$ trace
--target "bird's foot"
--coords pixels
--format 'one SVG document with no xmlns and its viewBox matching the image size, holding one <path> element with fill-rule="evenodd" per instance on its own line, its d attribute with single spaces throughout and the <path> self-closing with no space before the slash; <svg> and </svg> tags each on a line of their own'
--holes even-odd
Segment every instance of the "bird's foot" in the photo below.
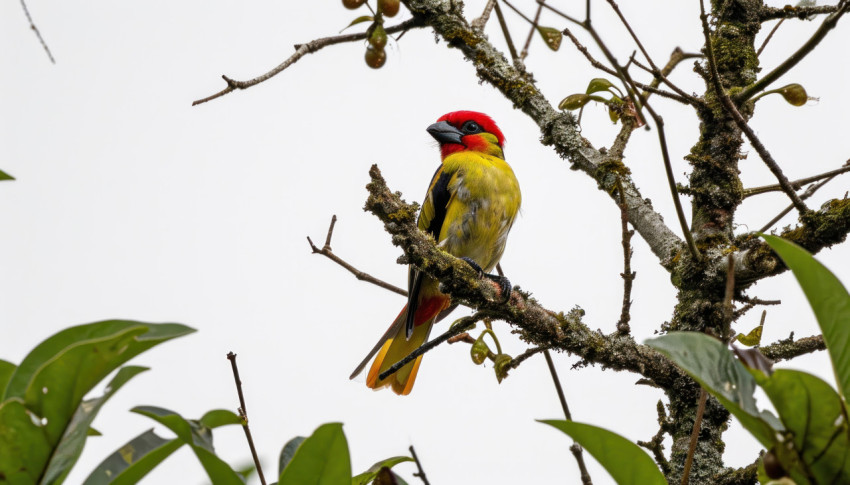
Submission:
<svg viewBox="0 0 850 485">
<path fill-rule="evenodd" d="M 478 274 L 478 278 L 486 278 L 496 283 L 501 288 L 502 302 L 508 301 L 512 292 L 512 285 L 507 277 L 498 275 L 485 273 L 483 269 L 473 260 L 467 257 L 462 257 L 461 259 L 471 266 Z"/>
</svg>

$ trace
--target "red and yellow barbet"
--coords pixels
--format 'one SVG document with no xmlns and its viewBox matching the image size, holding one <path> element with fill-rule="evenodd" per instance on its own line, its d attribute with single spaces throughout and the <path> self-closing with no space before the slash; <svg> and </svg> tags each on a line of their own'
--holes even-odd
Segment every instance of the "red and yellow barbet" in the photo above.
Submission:
<svg viewBox="0 0 850 485">
<path fill-rule="evenodd" d="M 521 205 L 520 187 L 511 168 L 503 158 L 504 136 L 491 118 L 485 114 L 469 111 L 457 111 L 445 115 L 426 130 L 440 143 L 442 163 L 433 176 L 418 219 L 419 229 L 432 235 L 442 249 L 457 257 L 472 260 L 488 273 L 493 270 L 503 254 L 507 237 Z M 424 343 L 428 337 L 435 319 L 451 310 L 451 298 L 439 291 L 439 282 L 411 266 L 409 270 L 408 302 L 387 331 L 350 377 L 358 375 L 373 356 L 377 355 L 368 373 L 367 386 L 374 389 L 390 386 L 396 394 L 405 395 L 411 393 L 422 355 L 382 381 L 378 376 Z"/>
</svg>

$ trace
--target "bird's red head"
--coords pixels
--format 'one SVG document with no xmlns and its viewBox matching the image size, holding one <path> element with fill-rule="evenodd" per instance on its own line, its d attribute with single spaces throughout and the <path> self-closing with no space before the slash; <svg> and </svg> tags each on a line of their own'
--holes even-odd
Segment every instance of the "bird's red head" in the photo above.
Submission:
<svg viewBox="0 0 850 485">
<path fill-rule="evenodd" d="M 505 139 L 502 133 L 494 121 L 487 115 L 479 112 L 469 111 L 456 111 L 444 115 L 428 128 L 428 132 L 440 143 L 442 157 L 444 158 L 453 153 L 468 150 L 478 151 L 501 157 Z"/>
</svg>

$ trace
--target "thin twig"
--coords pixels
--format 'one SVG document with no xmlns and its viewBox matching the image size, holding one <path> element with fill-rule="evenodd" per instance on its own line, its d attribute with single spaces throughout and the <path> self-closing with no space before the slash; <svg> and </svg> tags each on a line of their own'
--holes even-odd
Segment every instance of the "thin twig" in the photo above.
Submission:
<svg viewBox="0 0 850 485">
<path fill-rule="evenodd" d="M 509 370 L 517 368 L 519 365 L 530 357 L 536 354 L 548 349 L 548 347 L 542 346 L 528 349 L 510 360 L 512 361 L 508 364 L 507 369 Z"/>
<path fill-rule="evenodd" d="M 798 6 L 789 8 L 787 5 L 782 7 L 773 7 L 763 6 L 758 16 L 762 22 L 775 19 L 783 18 L 792 18 L 807 19 L 816 15 L 823 14 L 827 14 L 835 12 L 840 7 L 837 5 L 815 6 Z"/>
<path fill-rule="evenodd" d="M 820 43 L 830 30 L 834 28 L 841 17 L 848 9 L 850 3 L 846 0 L 841 0 L 836 7 L 836 10 L 828 16 L 815 32 L 810 39 L 806 42 L 794 53 L 761 79 L 744 89 L 736 95 L 735 101 L 740 103 L 750 98 L 757 93 L 761 91 L 796 65 Z"/>
<path fill-rule="evenodd" d="M 782 24 L 785 20 L 784 18 L 779 20 L 779 21 L 773 28 L 769 33 L 757 51 L 756 54 L 757 57 L 761 55 L 762 52 L 774 34 Z"/>
<path fill-rule="evenodd" d="M 686 93 L 668 80 L 664 74 L 653 61 L 627 20 L 620 10 L 617 4 L 614 0 L 608 0 L 608 2 L 616 13 L 638 47 L 651 67 L 650 71 L 656 79 L 660 79 L 665 84 L 680 96 L 686 99 L 692 104 L 701 104 L 702 102 L 695 97 Z"/>
<path fill-rule="evenodd" d="M 804 185 L 824 179 L 830 179 L 830 180 L 836 176 L 850 171 L 850 160 L 848 160 L 842 167 L 834 170 L 817 175 L 801 179 L 795 180 L 790 182 L 791 186 L 797 190 Z M 746 189 L 743 192 L 743 198 L 769 192 L 783 190 L 779 184 L 774 184 Z"/>
<path fill-rule="evenodd" d="M 689 481 L 689 476 L 698 439 L 702 418 L 704 413 L 707 396 L 705 389 L 700 388 L 699 402 L 692 432 L 690 439 L 688 452 L 683 471 L 681 485 L 688 485 Z"/>
<path fill-rule="evenodd" d="M 480 33 L 484 30 L 484 28 L 489 20 L 492 11 L 496 4 L 496 0 L 488 0 L 488 3 L 486 4 L 481 16 L 471 22 L 472 29 Z"/>
<path fill-rule="evenodd" d="M 372 276 L 354 267 L 333 253 L 330 244 L 334 226 L 338 218 L 333 214 L 324 247 L 320 249 L 314 244 L 309 236 L 307 238 L 309 244 L 314 254 L 320 254 L 325 256 L 341 266 L 347 270 L 359 280 L 368 282 L 403 296 L 407 296 L 408 292 L 396 286 Z"/>
<path fill-rule="evenodd" d="M 613 76 L 617 75 L 615 70 L 611 69 L 592 57 L 587 48 L 580 43 L 580 42 L 567 27 L 561 32 L 570 39 L 576 47 L 585 57 L 593 67 Z M 674 100 L 686 105 L 692 105 L 688 100 L 668 91 L 658 89 L 657 86 L 642 84 L 644 83 L 634 82 L 641 89 L 666 98 Z M 699 57 L 699 55 L 691 54 L 685 54 L 688 56 L 694 56 Z M 547 9 L 550 6 L 546 5 Z"/>
<path fill-rule="evenodd" d="M 304 56 L 318 51 L 325 47 L 332 45 L 367 39 L 368 32 L 362 32 L 317 39 L 304 44 L 296 45 L 296 52 L 282 63 L 266 73 L 246 81 L 238 81 L 223 75 L 222 77 L 227 84 L 226 88 L 210 96 L 194 101 L 192 107 L 218 98 L 238 89 L 246 89 L 261 83 L 275 76 L 286 69 Z M 411 28 L 423 26 L 419 19 L 415 17 L 397 25 L 385 28 L 388 34 L 404 31 Z"/>
<path fill-rule="evenodd" d="M 24 0 L 20 0 L 23 10 L 30 25 L 31 31 L 32 29 L 42 46 L 48 56 L 51 63 L 56 64 L 55 60 L 50 50 L 42 36 L 39 30 L 34 23 L 27 6 Z"/>
<path fill-rule="evenodd" d="M 236 354 L 230 351 L 226 356 L 231 363 L 234 379 L 236 386 L 240 405 L 238 412 L 242 422 L 242 426 L 245 433 L 257 472 L 262 485 L 266 485 L 266 481 L 262 469 L 249 427 L 246 406 L 243 393 L 241 380 L 239 376 L 238 368 L 236 362 Z"/>
<path fill-rule="evenodd" d="M 539 20 L 543 7 L 543 3 L 538 1 L 538 7 L 527 38 L 523 48 L 520 54 L 521 59 L 526 59 L 530 45 L 535 32 L 538 27 Z"/>
<path fill-rule="evenodd" d="M 814 193 L 838 175 L 836 174 L 808 187 L 800 196 L 801 200 L 805 200 L 812 196 Z M 791 211 L 794 208 L 793 203 L 778 214 L 761 228 L 760 228 L 758 232 L 766 232 L 775 224 Z M 850 160 L 846 163 L 850 165 Z"/>
<path fill-rule="evenodd" d="M 378 380 L 382 381 L 399 370 L 407 364 L 452 337 L 469 330 L 483 317 L 479 312 L 471 316 L 464 317 L 455 322 L 450 329 L 438 337 L 423 344 L 408 355 L 379 375 Z"/>
<path fill-rule="evenodd" d="M 670 472 L 670 465 L 663 452 L 663 443 L 664 435 L 667 431 L 667 416 L 665 411 L 663 402 L 659 400 L 656 407 L 658 415 L 659 430 L 648 442 L 638 440 L 637 444 L 651 451 L 656 462 L 659 466 L 666 477 Z"/>
<path fill-rule="evenodd" d="M 412 444 L 409 449 L 417 467 L 418 471 L 412 475 L 419 477 L 422 481 L 424 485 L 430 485 L 427 479 L 424 471 Z"/>
<path fill-rule="evenodd" d="M 632 254 L 632 250 L 630 242 L 635 230 L 628 230 L 628 208 L 622 188 L 622 184 L 618 182 L 618 188 L 620 195 L 620 199 L 622 242 L 624 261 L 624 269 L 621 275 L 624 281 L 622 308 L 620 318 L 617 324 L 617 330 L 622 334 L 628 334 L 630 331 L 629 323 L 630 319 L 631 295 L 632 286 L 636 273 L 631 271 L 631 267 L 630 263 Z"/>
<path fill-rule="evenodd" d="M 628 91 L 636 93 L 632 98 L 636 108 L 636 113 L 640 121 L 645 123 L 645 119 L 642 113 L 642 103 L 655 122 L 669 187 L 674 203 L 678 219 L 692 257 L 698 261 L 703 259 L 696 245 L 687 223 L 676 186 L 668 150 L 663 120 L 638 93 L 638 89 L 628 72 L 621 68 L 616 59 L 591 24 L 589 16 L 585 22 L 580 23 L 592 36 L 610 64 L 614 66 L 618 76 Z M 550 9 L 559 13 L 556 9 Z"/>
<path fill-rule="evenodd" d="M 708 23 L 708 16 L 705 12 L 704 1 L 700 0 L 701 19 L 706 48 L 706 52 L 711 75 L 711 81 L 715 91 L 722 105 L 759 154 L 762 159 L 777 179 L 783 190 L 801 214 L 808 212 L 808 208 L 796 193 L 781 169 L 740 113 L 722 86 L 720 80 L 712 45 Z"/>
<path fill-rule="evenodd" d="M 544 349 L 543 352 L 558 395 L 561 406 L 567 421 L 572 421 L 572 419 L 565 396 L 552 359 L 548 349 Z M 574 442 L 570 449 L 580 469 L 581 480 L 584 485 L 592 485 L 592 481 L 585 464 L 582 452 L 582 448 L 578 443 Z"/>
<path fill-rule="evenodd" d="M 520 60 L 513 42 L 503 14 L 497 1 L 494 6 L 500 26 L 508 46 L 511 57 L 514 62 L 515 66 L 521 66 L 521 60 Z M 505 3 L 511 6 L 506 1 Z"/>
</svg>

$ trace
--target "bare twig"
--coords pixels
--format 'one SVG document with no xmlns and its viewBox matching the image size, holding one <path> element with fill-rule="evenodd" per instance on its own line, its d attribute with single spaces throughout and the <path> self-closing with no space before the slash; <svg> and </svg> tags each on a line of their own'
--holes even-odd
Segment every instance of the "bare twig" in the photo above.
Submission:
<svg viewBox="0 0 850 485">
<path fill-rule="evenodd" d="M 576 47 L 585 57 L 593 67 L 598 69 L 612 76 L 617 76 L 616 71 L 596 60 L 567 27 L 561 32 L 570 39 Z M 648 85 L 638 82 L 634 83 L 642 90 L 670 99 L 674 100 L 687 105 L 691 104 L 688 99 L 681 97 L 674 93 L 656 88 L 658 85 Z M 699 55 L 689 54 L 685 54 L 688 56 L 695 56 L 699 57 Z M 545 8 L 550 8 L 547 4 Z"/>
<path fill-rule="evenodd" d="M 808 187 L 800 196 L 801 200 L 805 200 L 812 196 L 814 193 L 838 175 L 836 174 Z M 758 232 L 766 232 L 793 209 L 793 204 L 786 208 L 762 227 Z M 849 161 L 845 164 L 850 164 L 850 159 Z"/>
<path fill-rule="evenodd" d="M 380 381 L 385 379 L 399 370 L 407 364 L 442 343 L 453 337 L 469 330 L 474 326 L 476 322 L 484 318 L 479 312 L 471 316 L 464 317 L 455 322 L 450 329 L 438 337 L 427 342 L 416 349 L 408 355 L 379 375 L 378 380 Z"/>
<path fill-rule="evenodd" d="M 412 444 L 409 449 L 417 467 L 418 472 L 417 472 L 412 475 L 419 477 L 422 481 L 424 485 L 430 485 L 427 479 L 424 471 Z"/>
<path fill-rule="evenodd" d="M 700 388 L 699 402 L 696 415 L 692 433 L 690 439 L 689 447 L 687 457 L 684 466 L 681 484 L 684 485 L 688 485 L 690 472 L 697 443 L 702 419 L 704 413 L 707 396 L 705 389 Z"/>
<path fill-rule="evenodd" d="M 492 11 L 496 4 L 496 0 L 489 0 L 485 7 L 480 17 L 479 17 L 471 22 L 471 26 L 474 30 L 478 32 L 482 32 L 486 24 L 489 20 Z"/>
<path fill-rule="evenodd" d="M 632 254 L 632 249 L 630 243 L 634 231 L 628 229 L 628 207 L 623 194 L 621 184 L 618 184 L 620 193 L 621 224 L 622 236 L 622 242 L 624 261 L 624 269 L 621 275 L 624 281 L 622 308 L 620 318 L 617 324 L 617 330 L 621 333 L 626 334 L 630 332 L 630 328 L 629 324 L 630 318 L 631 296 L 632 286 L 636 273 L 631 271 L 631 267 L 630 263 Z"/>
<path fill-rule="evenodd" d="M 296 52 L 282 63 L 266 73 L 246 81 L 233 80 L 225 75 L 221 76 L 227 84 L 226 88 L 210 96 L 194 101 L 192 107 L 218 98 L 238 89 L 246 89 L 261 83 L 275 76 L 286 69 L 304 56 L 318 51 L 327 46 L 367 39 L 368 32 L 362 32 L 317 39 L 304 44 L 296 45 Z M 414 17 L 397 25 L 385 28 L 388 34 L 405 31 L 411 28 L 423 26 L 419 19 Z"/>
<path fill-rule="evenodd" d="M 565 396 L 552 359 L 549 350 L 544 348 L 543 352 L 558 395 L 561 406 L 567 421 L 573 421 L 565 397 Z M 592 481 L 583 459 L 582 448 L 578 443 L 574 442 L 570 449 L 580 469 L 581 480 L 583 485 L 592 485 Z"/>
<path fill-rule="evenodd" d="M 51 63 L 56 64 L 55 60 L 50 50 L 42 36 L 39 30 L 34 23 L 27 6 L 24 0 L 20 0 L 21 5 L 23 10 L 30 25 L 31 31 L 32 29 L 42 46 L 48 56 Z"/>
<path fill-rule="evenodd" d="M 788 6 L 780 7 L 773 7 L 763 6 L 759 14 L 761 22 L 776 19 L 794 18 L 805 19 L 821 14 L 827 14 L 835 12 L 839 7 L 839 5 L 814 6 L 800 6 L 788 8 Z"/>
<path fill-rule="evenodd" d="M 850 7 L 850 3 L 846 0 L 842 0 L 835 6 L 835 11 L 828 16 L 815 32 L 809 40 L 802 45 L 799 49 L 762 78 L 746 88 L 736 95 L 735 100 L 740 103 L 750 98 L 757 93 L 761 91 L 795 66 L 820 43 L 830 30 L 834 28 L 841 17 Z"/>
<path fill-rule="evenodd" d="M 333 214 L 324 247 L 320 249 L 314 244 L 309 236 L 307 238 L 309 244 L 314 254 L 320 254 L 325 256 L 341 266 L 347 270 L 359 280 L 368 282 L 403 296 L 407 296 L 408 292 L 396 286 L 382 280 L 376 278 L 368 274 L 357 269 L 333 253 L 330 244 L 334 226 L 338 218 Z"/>
<path fill-rule="evenodd" d="M 539 2 L 537 10 L 524 46 L 519 56 L 524 60 L 527 56 L 531 41 L 538 26 L 539 19 L 543 8 L 543 3 L 545 0 L 543 2 Z"/>
<path fill-rule="evenodd" d="M 756 52 L 756 56 L 760 56 L 766 46 L 771 39 L 774 34 L 786 19 L 784 18 L 779 20 L 779 21 L 773 28 L 766 37 L 762 44 Z"/>
<path fill-rule="evenodd" d="M 711 81 L 717 96 L 725 110 L 732 118 L 759 154 L 762 159 L 777 179 L 783 190 L 791 200 L 793 204 L 801 214 L 807 213 L 808 209 L 796 193 L 785 175 L 752 129 L 748 124 L 723 88 L 720 79 L 713 50 L 708 23 L 708 16 L 705 12 L 704 1 L 700 0 L 701 16 L 700 14 L 705 41 L 707 58 L 711 74 Z"/>
<path fill-rule="evenodd" d="M 655 460 L 665 475 L 670 474 L 670 465 L 663 452 L 663 443 L 664 435 L 667 431 L 667 416 L 665 411 L 663 402 L 659 400 L 656 407 L 658 415 L 659 430 L 648 442 L 638 440 L 637 444 L 651 451 Z"/>
<path fill-rule="evenodd" d="M 493 5 L 502 31 L 509 49 L 509 52 L 516 68 L 520 70 L 523 66 L 513 42 L 503 14 L 498 2 Z M 506 2 L 506 4 L 511 5 Z"/>
<path fill-rule="evenodd" d="M 850 160 L 848 160 L 842 167 L 834 170 L 817 175 L 792 181 L 790 182 L 791 186 L 797 190 L 803 185 L 804 185 L 824 179 L 828 179 L 830 180 L 836 176 L 850 171 Z M 774 184 L 773 185 L 759 186 L 743 190 L 743 198 L 769 192 L 783 190 L 779 184 Z"/>
<path fill-rule="evenodd" d="M 517 368 L 519 365 L 530 357 L 536 354 L 548 349 L 548 347 L 542 346 L 528 349 L 522 353 L 511 359 L 511 362 L 507 365 L 508 370 Z"/>
<path fill-rule="evenodd" d="M 266 481 L 262 469 L 249 427 L 245 401 L 242 388 L 242 383 L 240 378 L 236 361 L 236 353 L 230 352 L 226 355 L 231 364 L 240 404 L 238 411 L 239 416 L 242 422 L 242 426 L 246 436 L 252 456 L 261 484 L 266 485 Z"/>
<path fill-rule="evenodd" d="M 668 80 L 663 72 L 655 64 L 625 17 L 620 10 L 617 4 L 614 0 L 608 0 L 608 2 L 616 13 L 638 47 L 651 67 L 650 71 L 656 79 L 661 81 L 669 87 L 680 96 L 688 100 L 692 104 L 702 104 L 702 101 L 695 97 L 686 93 Z"/>
</svg>

